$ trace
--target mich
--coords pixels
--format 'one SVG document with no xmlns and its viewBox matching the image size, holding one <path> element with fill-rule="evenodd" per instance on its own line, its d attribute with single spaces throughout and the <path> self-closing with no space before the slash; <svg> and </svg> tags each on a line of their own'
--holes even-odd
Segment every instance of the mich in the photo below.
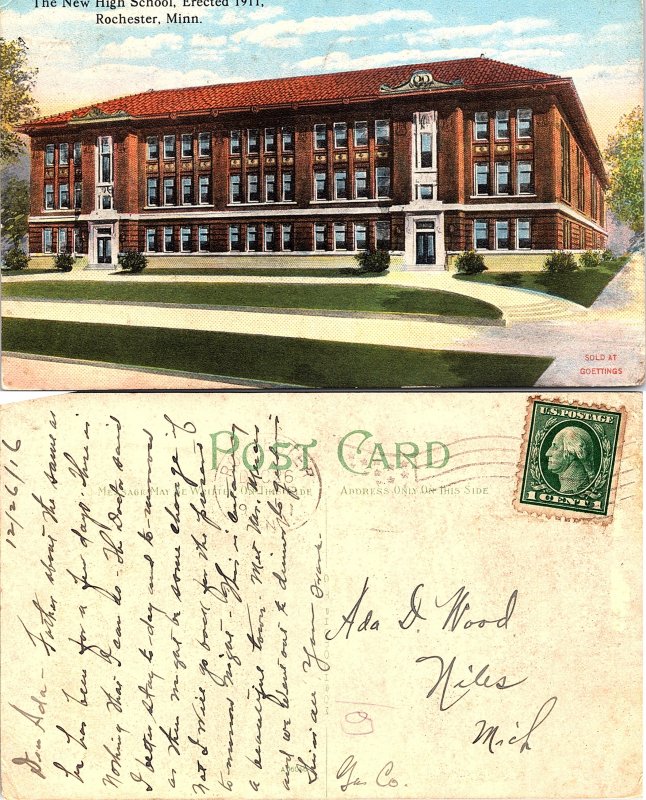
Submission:
<svg viewBox="0 0 646 800">
<path fill-rule="evenodd" d="M 31 138 L 31 210 L 28 245 L 33 259 L 52 260 L 57 252 L 70 251 L 87 259 L 88 266 L 116 266 L 117 254 L 129 249 L 147 253 L 150 265 L 197 265 L 201 258 L 229 260 L 238 256 L 300 261 L 326 255 L 325 264 L 365 249 L 388 249 L 395 267 L 446 271 L 463 250 L 486 252 L 489 265 L 498 262 L 513 270 L 524 264 L 542 265 L 546 254 L 554 250 L 583 251 L 607 246 L 605 192 L 609 184 L 599 148 L 572 79 L 481 57 L 429 63 L 137 93 L 32 121 L 21 127 Z M 139 0 L 139 5 L 163 5 L 166 0 Z"/>
</svg>

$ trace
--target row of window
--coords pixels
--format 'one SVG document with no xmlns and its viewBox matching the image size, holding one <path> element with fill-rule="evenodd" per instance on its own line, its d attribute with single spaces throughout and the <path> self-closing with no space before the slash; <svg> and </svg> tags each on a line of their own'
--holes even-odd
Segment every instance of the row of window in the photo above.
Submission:
<svg viewBox="0 0 646 800">
<path fill-rule="evenodd" d="M 525 108 L 516 110 L 516 138 L 523 139 L 531 138 L 533 127 L 532 110 Z M 496 140 L 510 140 L 510 110 L 498 110 L 493 115 L 493 125 Z M 490 112 L 475 112 L 474 120 L 473 135 L 474 140 L 479 141 L 488 140 L 490 136 Z"/>
<path fill-rule="evenodd" d="M 49 167 L 54 166 L 56 159 L 56 150 L 58 147 L 58 165 L 65 166 L 69 165 L 71 156 L 72 161 L 76 167 L 80 167 L 81 163 L 81 142 L 74 142 L 71 146 L 67 143 L 59 143 L 58 146 L 52 143 L 45 145 L 45 166 Z"/>
<path fill-rule="evenodd" d="M 511 165 L 510 161 L 495 161 L 494 193 L 499 195 L 528 194 L 534 194 L 533 161 L 517 161 L 516 178 L 515 188 L 512 179 Z M 490 195 L 492 191 L 490 169 L 490 163 L 484 161 L 474 163 L 474 195 Z"/>
<path fill-rule="evenodd" d="M 367 147 L 369 142 L 369 126 L 367 121 L 354 121 L 351 126 L 344 122 L 336 122 L 332 124 L 332 141 L 335 149 L 344 149 L 348 147 L 348 139 L 351 130 L 354 147 L 358 148 Z M 376 147 L 384 147 L 390 145 L 390 120 L 375 120 L 374 125 L 374 138 Z M 314 149 L 322 150 L 327 148 L 329 126 L 325 124 L 314 124 Z"/>
<path fill-rule="evenodd" d="M 69 240 L 67 228 L 58 228 L 57 235 L 57 248 L 57 253 L 72 252 L 82 252 L 82 235 L 79 229 L 74 230 L 73 239 L 73 243 Z M 42 234 L 42 253 L 50 254 L 54 252 L 53 237 L 54 228 L 44 228 Z"/>
<path fill-rule="evenodd" d="M 198 176 L 197 196 L 194 192 L 193 175 L 181 177 L 180 184 L 180 203 L 184 205 L 211 204 L 211 179 L 209 175 L 202 175 Z M 147 178 L 147 189 L 146 200 L 147 206 L 178 205 L 176 178 L 172 177 L 164 178 L 162 184 L 163 194 L 160 199 L 160 182 L 158 178 Z"/>
<path fill-rule="evenodd" d="M 55 207 L 55 196 L 54 185 L 50 183 L 46 183 L 44 187 L 44 209 L 51 210 L 55 208 L 64 209 L 71 209 L 70 187 L 68 183 L 59 183 L 58 188 L 58 205 Z M 73 208 L 77 209 L 81 208 L 82 200 L 82 184 L 79 182 L 75 182 L 73 192 Z"/>
<path fill-rule="evenodd" d="M 474 246 L 476 250 L 483 250 L 490 249 L 490 228 L 493 227 L 494 241 L 494 249 L 531 249 L 531 221 L 527 219 L 515 219 L 515 245 L 512 246 L 510 219 L 491 221 L 477 218 L 474 222 Z"/>
<path fill-rule="evenodd" d="M 276 224 L 266 222 L 262 224 L 251 223 L 246 225 L 234 224 L 228 225 L 228 250 L 232 252 L 270 252 L 294 250 L 294 227 L 292 223 Z M 208 252 L 212 249 L 209 226 L 181 226 L 178 233 L 172 225 L 161 228 L 152 227 L 146 229 L 146 252 Z M 365 250 L 368 245 L 369 224 L 364 222 L 352 223 L 349 230 L 347 223 L 315 223 L 312 229 L 314 249 L 318 251 L 332 250 Z M 375 240 L 377 248 L 386 249 L 390 248 L 390 222 L 375 222 Z"/>
</svg>

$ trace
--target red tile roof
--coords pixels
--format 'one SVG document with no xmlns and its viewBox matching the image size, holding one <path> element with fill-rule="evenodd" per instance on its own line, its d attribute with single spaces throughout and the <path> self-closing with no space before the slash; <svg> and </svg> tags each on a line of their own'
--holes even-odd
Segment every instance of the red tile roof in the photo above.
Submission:
<svg viewBox="0 0 646 800">
<path fill-rule="evenodd" d="M 135 117 L 166 115 L 187 112 L 269 107 L 279 105 L 351 101 L 355 100 L 385 98 L 379 88 L 383 84 L 393 87 L 406 82 L 414 70 L 426 70 L 431 72 L 435 80 L 447 83 L 460 79 L 467 90 L 491 86 L 540 82 L 559 77 L 546 73 L 481 57 L 428 63 L 343 72 L 155 91 L 126 96 L 26 123 L 26 129 L 65 122 L 75 117 L 83 116 L 92 109 L 99 109 L 107 115 L 122 112 Z"/>
</svg>

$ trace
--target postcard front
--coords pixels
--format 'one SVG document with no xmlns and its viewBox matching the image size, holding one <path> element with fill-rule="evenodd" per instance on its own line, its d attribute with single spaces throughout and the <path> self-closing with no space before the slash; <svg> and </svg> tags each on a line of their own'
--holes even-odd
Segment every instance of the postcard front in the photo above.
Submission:
<svg viewBox="0 0 646 800">
<path fill-rule="evenodd" d="M 553 395 L 243 395 L 54 397 L 2 409 L 2 781 L 6 798 L 219 798 L 614 797 L 641 792 L 641 408 L 635 394 Z"/>
<path fill-rule="evenodd" d="M 3 386 L 16 389 L 238 389 L 272 386 L 322 388 L 635 386 L 644 378 L 642 15 L 639 0 L 617 0 L 592 12 L 578 0 L 557 4 L 535 0 L 494 7 L 468 0 L 431 9 L 425 1 L 366 0 L 352 9 L 342 0 L 13 0 L 2 12 L 7 82 L 18 99 L 6 119 L 3 185 Z"/>
</svg>

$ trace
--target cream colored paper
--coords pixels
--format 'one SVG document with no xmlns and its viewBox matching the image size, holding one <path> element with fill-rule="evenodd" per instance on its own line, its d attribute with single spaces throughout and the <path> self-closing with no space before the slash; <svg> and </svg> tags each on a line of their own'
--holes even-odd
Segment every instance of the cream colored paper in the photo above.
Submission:
<svg viewBox="0 0 646 800">
<path fill-rule="evenodd" d="M 641 397 L 615 394 L 559 395 L 560 401 L 625 408 L 625 438 L 616 466 L 617 484 L 610 523 L 542 517 L 539 509 L 514 510 L 528 396 L 422 394 L 61 396 L 2 408 L 2 779 L 5 798 L 239 798 L 602 797 L 641 793 Z"/>
</svg>

